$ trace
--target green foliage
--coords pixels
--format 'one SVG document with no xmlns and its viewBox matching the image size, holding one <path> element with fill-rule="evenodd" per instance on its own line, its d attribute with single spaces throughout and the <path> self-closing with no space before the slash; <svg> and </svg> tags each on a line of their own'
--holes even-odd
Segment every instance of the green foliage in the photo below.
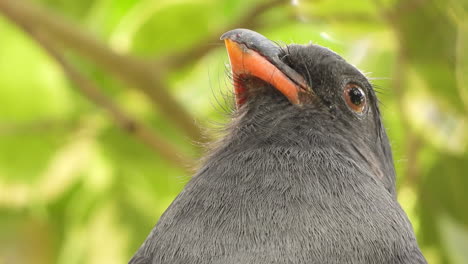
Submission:
<svg viewBox="0 0 468 264">
<path fill-rule="evenodd" d="M 260 1 L 170 0 L 89 0 L 83 1 L 37 0 L 33 2 L 70 29 L 91 35 L 111 51 L 127 60 L 129 64 L 103 66 L 106 58 L 90 55 L 86 47 L 72 44 L 44 25 L 42 29 L 80 72 L 98 84 L 100 90 L 116 103 L 118 107 L 146 125 L 182 154 L 196 160 L 205 150 L 176 125 L 175 117 L 161 114 L 160 108 L 137 83 L 121 82 L 120 75 L 135 69 L 128 66 L 134 60 L 165 86 L 152 89 L 166 89 L 194 119 L 210 140 L 215 140 L 223 123 L 227 123 L 230 104 L 231 82 L 227 76 L 227 56 L 218 35 L 234 26 L 249 27 L 280 43 L 317 43 L 338 52 L 368 75 L 378 90 L 384 118 L 392 144 L 398 176 L 399 199 L 411 219 L 423 251 L 430 263 L 468 263 L 468 206 L 468 162 L 468 5 L 461 1 L 367 1 L 349 0 L 297 1 Z M 145 238 L 157 220 L 189 179 L 190 168 L 175 165 L 129 130 L 121 129 L 103 105 L 90 101 L 63 72 L 60 65 L 7 17 L 0 16 L 0 263 L 126 263 Z M 3 4 L 0 0 L 0 15 L 4 14 Z M 118 74 L 109 69 L 124 69 Z M 180 61 L 176 68 L 170 65 Z"/>
</svg>

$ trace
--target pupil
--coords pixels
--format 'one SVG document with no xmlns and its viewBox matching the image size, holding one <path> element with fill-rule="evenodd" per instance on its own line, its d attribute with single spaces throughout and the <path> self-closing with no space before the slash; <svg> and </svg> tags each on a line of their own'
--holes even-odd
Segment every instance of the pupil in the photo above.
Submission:
<svg viewBox="0 0 468 264">
<path fill-rule="evenodd" d="M 352 88 L 349 93 L 350 99 L 353 104 L 359 106 L 357 105 L 361 105 L 364 101 L 364 96 L 361 90 L 357 88 Z"/>
</svg>

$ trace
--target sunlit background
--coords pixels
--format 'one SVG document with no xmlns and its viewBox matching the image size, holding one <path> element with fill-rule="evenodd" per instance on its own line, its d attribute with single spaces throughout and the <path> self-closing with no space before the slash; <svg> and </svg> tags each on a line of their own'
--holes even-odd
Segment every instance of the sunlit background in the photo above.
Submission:
<svg viewBox="0 0 468 264">
<path fill-rule="evenodd" d="M 219 136 L 219 128 L 229 120 L 231 86 L 228 77 L 227 56 L 219 36 L 225 31 L 239 27 L 250 28 L 280 43 L 315 43 L 331 48 L 366 73 L 378 89 L 384 119 L 392 144 L 398 176 L 398 198 L 413 223 L 422 251 L 430 263 L 468 264 L 468 2 L 452 0 L 317 0 L 313 1 L 193 0 L 0 0 L 0 263 L 68 263 L 126 263 L 139 246 L 163 212 L 189 179 L 197 159 L 204 154 L 204 145 Z"/>
</svg>

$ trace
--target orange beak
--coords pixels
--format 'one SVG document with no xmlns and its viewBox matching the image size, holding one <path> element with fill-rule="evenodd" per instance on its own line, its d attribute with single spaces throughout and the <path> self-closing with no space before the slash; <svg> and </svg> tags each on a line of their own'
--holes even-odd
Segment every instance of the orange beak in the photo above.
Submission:
<svg viewBox="0 0 468 264">
<path fill-rule="evenodd" d="M 281 69 L 270 61 L 267 55 L 246 46 L 248 45 L 239 41 L 235 38 L 242 34 L 247 35 L 247 43 L 253 43 L 258 40 L 260 48 L 265 48 L 267 54 L 276 54 L 272 52 L 273 48 L 278 48 L 269 42 L 265 42 L 266 38 L 255 32 L 246 30 L 234 30 L 233 32 L 241 31 L 241 34 L 237 34 L 232 38 L 229 36 L 230 32 L 223 35 L 229 57 L 234 81 L 234 87 L 237 106 L 239 107 L 244 103 L 246 99 L 244 95 L 246 91 L 246 87 L 242 81 L 243 77 L 253 76 L 260 79 L 265 82 L 270 84 L 283 94 L 292 104 L 301 105 L 300 94 L 310 90 L 304 79 L 293 70 L 284 64 Z M 289 76 L 283 72 L 285 66 Z"/>
</svg>

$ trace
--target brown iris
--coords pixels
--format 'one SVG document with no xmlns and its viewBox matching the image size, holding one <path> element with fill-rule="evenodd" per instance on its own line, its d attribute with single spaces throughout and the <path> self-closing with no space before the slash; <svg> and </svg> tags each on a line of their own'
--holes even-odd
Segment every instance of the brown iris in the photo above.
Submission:
<svg viewBox="0 0 468 264">
<path fill-rule="evenodd" d="M 348 106 L 351 110 L 357 113 L 363 113 L 366 108 L 367 101 L 366 100 L 366 95 L 361 87 L 360 87 L 356 84 L 352 83 L 348 83 L 345 87 L 344 89 L 344 93 L 343 95 Z"/>
</svg>

